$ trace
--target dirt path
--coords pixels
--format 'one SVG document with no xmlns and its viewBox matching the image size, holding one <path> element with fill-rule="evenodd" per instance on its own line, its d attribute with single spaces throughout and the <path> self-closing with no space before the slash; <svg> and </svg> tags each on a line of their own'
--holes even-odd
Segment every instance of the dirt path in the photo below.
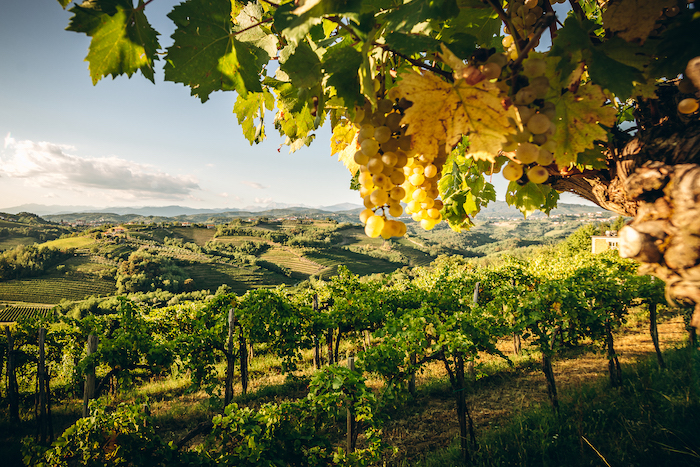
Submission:
<svg viewBox="0 0 700 467">
<path fill-rule="evenodd" d="M 414 405 L 396 417 L 401 419 L 388 424 L 384 430 L 387 444 L 398 447 L 408 460 L 420 458 L 429 451 L 447 447 L 459 432 L 455 404 L 451 391 L 443 386 L 442 390 L 431 391 L 430 395 L 420 394 Z M 537 404 L 548 403 L 546 382 L 537 362 L 521 369 L 478 380 L 476 391 L 468 398 L 478 437 L 480 431 L 501 423 L 511 415 Z M 601 352 L 584 351 L 573 357 L 555 359 L 554 364 L 555 377 L 560 398 L 568 390 L 601 378 L 608 378 L 606 355 Z M 627 365 L 654 355 L 654 350 L 646 322 L 637 328 L 624 330 L 615 335 L 615 348 L 624 372 Z M 659 337 L 662 350 L 676 345 L 687 337 L 682 318 L 677 316 L 658 325 Z M 426 369 L 422 376 L 417 377 L 417 385 L 434 384 L 435 379 L 444 377 L 444 369 L 437 365 Z M 512 354 L 512 344 L 508 341 L 498 346 L 508 355 Z"/>
</svg>

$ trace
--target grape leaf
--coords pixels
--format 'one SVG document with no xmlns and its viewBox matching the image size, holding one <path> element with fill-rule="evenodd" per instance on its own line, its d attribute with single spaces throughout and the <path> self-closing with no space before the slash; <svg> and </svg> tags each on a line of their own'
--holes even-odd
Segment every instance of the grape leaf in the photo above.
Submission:
<svg viewBox="0 0 700 467">
<path fill-rule="evenodd" d="M 327 50 L 323 57 L 322 66 L 324 73 L 328 76 L 327 85 L 334 88 L 338 97 L 342 99 L 345 106 L 351 109 L 356 105 L 360 105 L 364 101 L 360 92 L 360 84 L 358 72 L 363 60 L 362 55 L 350 45 L 348 40 L 344 39 L 343 41 Z"/>
<path fill-rule="evenodd" d="M 459 45 L 472 47 L 477 44 L 482 47 L 487 49 L 494 47 L 502 49 L 500 33 L 502 24 L 495 10 L 479 0 L 459 0 L 459 14 L 455 17 L 447 20 L 441 39 L 445 42 L 450 43 L 450 48 L 459 55 L 465 58 Z M 467 36 L 475 39 L 475 44 L 465 44 L 462 40 Z"/>
<path fill-rule="evenodd" d="M 319 58 L 306 41 L 300 41 L 293 53 L 282 61 L 282 57 L 280 57 L 280 67 L 290 78 L 293 85 L 298 88 L 310 88 L 318 84 L 321 80 L 321 63 Z"/>
<path fill-rule="evenodd" d="M 313 27 L 322 23 L 324 17 L 341 15 L 348 19 L 359 21 L 359 13 L 362 6 L 362 0 L 321 0 L 317 2 L 315 0 L 309 4 L 310 8 L 299 7 L 295 2 L 286 3 L 277 8 L 274 14 L 274 28 L 293 43 L 298 43 L 310 32 Z"/>
<path fill-rule="evenodd" d="M 239 94 L 234 107 L 234 112 L 237 116 L 238 122 L 241 126 L 244 135 L 251 144 L 261 142 L 265 139 L 264 120 L 264 110 L 274 110 L 274 97 L 267 89 L 260 93 L 248 93 L 247 96 Z M 259 119 L 259 124 L 256 124 L 256 119 Z"/>
<path fill-rule="evenodd" d="M 359 166 L 354 160 L 354 155 L 358 149 L 358 137 L 359 133 L 357 128 L 346 120 L 341 122 L 334 127 L 330 142 L 331 150 L 331 156 L 338 154 L 338 160 L 341 161 L 352 174 L 356 174 L 359 170 Z"/>
<path fill-rule="evenodd" d="M 700 55 L 700 40 L 696 40 L 700 35 L 700 16 L 695 9 L 678 15 L 659 40 L 654 40 L 656 55 L 656 59 L 650 67 L 650 76 L 655 77 L 675 77 L 684 71 L 689 60 Z"/>
<path fill-rule="evenodd" d="M 556 131 L 552 138 L 557 145 L 554 155 L 557 163 L 561 168 L 576 162 L 578 154 L 586 149 L 594 147 L 594 141 L 607 141 L 607 131 L 599 125 L 611 127 L 616 123 L 616 110 L 610 105 L 605 105 L 607 99 L 600 86 L 591 83 L 581 84 L 576 93 L 566 92 L 557 99 L 550 99 L 556 104 Z"/>
<path fill-rule="evenodd" d="M 393 32 L 385 35 L 385 44 L 393 50 L 406 55 L 410 56 L 420 52 L 432 52 L 440 50 L 440 41 L 439 41 L 428 36 L 413 34 L 406 34 L 397 32 Z"/>
<path fill-rule="evenodd" d="M 134 8 L 131 0 L 89 0 L 68 10 L 74 14 L 67 29 L 76 32 L 81 32 L 92 38 L 86 60 L 89 64 L 89 70 L 93 84 L 110 74 L 113 78 L 124 73 L 130 78 L 138 69 L 148 79 L 154 83 L 153 61 L 158 59 L 156 53 L 160 46 L 157 40 L 158 33 L 150 26 L 142 9 Z"/>
<path fill-rule="evenodd" d="M 266 27 L 262 24 L 264 12 L 261 4 L 249 3 L 239 12 L 234 21 L 234 32 L 238 41 L 250 43 L 263 50 L 267 53 L 267 56 L 261 53 L 259 59 L 265 61 L 257 65 L 261 66 L 266 65 L 269 61 L 271 57 L 277 56 L 277 38 L 264 28 Z"/>
<path fill-rule="evenodd" d="M 544 185 L 528 182 L 521 186 L 516 181 L 511 181 L 508 186 L 507 192 L 505 197 L 508 204 L 516 207 L 523 213 L 525 218 L 534 212 L 540 210 L 548 214 L 556 206 L 558 198 L 558 193 L 548 185 Z"/>
<path fill-rule="evenodd" d="M 251 44 L 237 40 L 232 32 L 231 9 L 231 2 L 227 0 L 190 0 L 175 7 L 167 16 L 178 26 L 172 36 L 174 43 L 168 50 L 166 58 L 165 75 L 166 80 L 181 83 L 191 88 L 191 95 L 199 97 L 202 102 L 206 102 L 210 93 L 219 90 L 234 90 L 241 94 L 245 94 L 249 91 L 262 92 L 259 75 L 261 69 L 260 64 L 270 58 L 265 51 Z"/>
<path fill-rule="evenodd" d="M 447 152 L 462 139 L 462 135 L 468 135 L 470 143 L 466 153 L 475 159 L 483 159 L 494 161 L 507 135 L 515 132 L 508 119 L 516 119 L 513 107 L 505 109 L 502 102 L 503 94 L 493 83 L 485 80 L 471 87 L 461 80 L 453 84 L 448 83 L 431 73 L 425 74 L 411 72 L 402 74 L 399 88 L 402 96 L 414 103 L 406 112 L 402 122 L 408 125 L 407 134 L 412 135 L 413 147 L 418 153 L 438 155 L 438 141 L 443 141 Z"/>
<path fill-rule="evenodd" d="M 64 9 L 70 4 L 72 0 L 58 0 L 58 2 L 62 7 Z"/>
<path fill-rule="evenodd" d="M 458 15 L 459 9 L 454 0 L 436 0 L 427 2 L 422 0 L 413 0 L 399 5 L 396 7 L 388 10 L 380 19 L 388 31 L 409 33 L 413 32 L 414 27 L 420 23 L 426 22 L 430 20 L 441 19 L 447 19 L 454 15 Z"/>
<path fill-rule="evenodd" d="M 638 42 L 643 44 L 654 28 L 657 21 L 660 17 L 662 12 L 665 8 L 671 8 L 677 5 L 677 0 L 616 0 L 608 3 L 607 8 L 603 13 L 603 23 L 604 27 L 629 42 Z"/>
</svg>

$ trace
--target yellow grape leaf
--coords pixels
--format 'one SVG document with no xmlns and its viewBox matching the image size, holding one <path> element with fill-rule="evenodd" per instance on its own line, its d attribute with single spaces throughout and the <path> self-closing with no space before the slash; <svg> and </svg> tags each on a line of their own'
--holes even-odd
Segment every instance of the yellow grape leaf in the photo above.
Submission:
<svg viewBox="0 0 700 467">
<path fill-rule="evenodd" d="M 412 136 L 413 148 L 419 153 L 437 156 L 439 141 L 444 140 L 446 153 L 466 135 L 470 139 L 467 154 L 476 159 L 494 161 L 507 135 L 515 133 L 516 129 L 509 123 L 509 117 L 515 120 L 514 106 L 506 110 L 502 103 L 505 96 L 493 83 L 485 80 L 471 87 L 462 80 L 452 84 L 448 83 L 431 73 L 423 75 L 412 71 L 401 75 L 399 85 L 402 95 L 413 104 L 405 113 L 402 123 L 408 124 L 407 134 Z"/>
<path fill-rule="evenodd" d="M 610 105 L 605 105 L 607 99 L 600 86 L 591 83 L 581 84 L 576 93 L 566 91 L 559 99 L 549 99 L 556 104 L 556 131 L 552 138 L 557 145 L 554 155 L 556 162 L 561 168 L 577 161 L 578 154 L 586 149 L 593 148 L 595 140 L 607 141 L 607 131 L 599 125 L 612 126 L 616 123 L 616 110 Z"/>
<path fill-rule="evenodd" d="M 334 127 L 330 142 L 331 150 L 331 156 L 338 154 L 338 158 L 353 175 L 359 170 L 359 166 L 354 160 L 354 155 L 358 148 L 357 142 L 359 131 L 353 124 L 348 121 L 341 121 Z"/>
<path fill-rule="evenodd" d="M 612 0 L 607 3 L 607 8 L 603 13 L 603 26 L 616 34 L 628 42 L 638 41 L 642 45 L 654 28 L 656 23 L 660 18 L 662 11 L 666 8 L 671 8 L 677 5 L 677 0 Z"/>
</svg>

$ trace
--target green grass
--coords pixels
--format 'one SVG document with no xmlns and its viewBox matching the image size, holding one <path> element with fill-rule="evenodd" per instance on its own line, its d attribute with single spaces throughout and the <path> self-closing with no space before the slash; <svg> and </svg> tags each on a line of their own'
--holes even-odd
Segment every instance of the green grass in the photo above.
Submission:
<svg viewBox="0 0 700 467">
<path fill-rule="evenodd" d="M 556 415 L 548 404 L 511 416 L 505 425 L 478 433 L 478 447 L 471 452 L 473 466 L 588 466 L 592 465 L 668 467 L 700 465 L 700 438 L 698 434 L 698 421 L 700 417 L 700 352 L 690 348 L 679 348 L 663 354 L 669 368 L 659 369 L 654 358 L 628 368 L 624 375 L 624 386 L 615 390 L 604 380 L 568 392 L 561 399 L 560 413 Z M 454 443 L 450 448 L 427 456 L 425 460 L 415 465 L 423 467 L 461 465 L 459 445 Z"/>
<path fill-rule="evenodd" d="M 66 250 L 64 249 L 74 248 L 78 249 L 81 248 L 85 248 L 95 243 L 95 239 L 90 237 L 82 236 L 77 237 L 72 237 L 54 240 L 43 243 L 42 246 L 45 246 L 57 249 Z"/>
<path fill-rule="evenodd" d="M 37 238 L 31 237 L 23 237 L 10 237 L 0 238 L 0 251 L 3 251 L 13 249 L 20 245 L 25 246 L 31 245 L 38 242 Z"/>
<path fill-rule="evenodd" d="M 212 240 L 216 231 L 215 229 L 188 227 L 170 227 L 169 229 L 178 237 L 183 239 L 183 242 L 193 242 L 200 246 L 204 246 L 208 241 Z"/>
</svg>

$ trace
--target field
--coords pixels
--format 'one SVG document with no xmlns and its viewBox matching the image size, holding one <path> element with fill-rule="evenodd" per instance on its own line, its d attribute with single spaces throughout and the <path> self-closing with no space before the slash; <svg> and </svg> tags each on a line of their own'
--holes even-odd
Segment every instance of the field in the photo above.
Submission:
<svg viewBox="0 0 700 467">
<path fill-rule="evenodd" d="M 221 284 L 227 284 L 236 293 L 241 294 L 252 288 L 269 287 L 273 287 L 284 283 L 291 284 L 293 280 L 284 276 L 271 272 L 259 267 L 247 266 L 236 266 L 218 263 L 203 264 L 199 263 L 191 266 L 186 269 L 194 281 L 196 289 L 209 289 L 213 294 Z"/>
<path fill-rule="evenodd" d="M 44 243 L 41 245 L 57 249 L 65 250 L 71 248 L 75 248 L 77 249 L 86 248 L 96 242 L 93 238 L 85 236 L 80 236 L 76 237 L 72 237 L 55 240 Z"/>
<path fill-rule="evenodd" d="M 113 281 L 97 278 L 91 278 L 80 275 L 76 276 L 67 276 L 63 274 L 54 273 L 34 278 L 20 279 L 0 282 L 0 301 L 16 301 L 34 303 L 56 304 L 63 300 L 81 300 L 93 295 L 107 296 L 115 293 L 116 289 Z"/>
<path fill-rule="evenodd" d="M 51 311 L 51 307 L 44 305 L 8 305 L 0 308 L 0 324 L 14 322 L 21 318 L 35 316 L 46 316 Z"/>
</svg>

